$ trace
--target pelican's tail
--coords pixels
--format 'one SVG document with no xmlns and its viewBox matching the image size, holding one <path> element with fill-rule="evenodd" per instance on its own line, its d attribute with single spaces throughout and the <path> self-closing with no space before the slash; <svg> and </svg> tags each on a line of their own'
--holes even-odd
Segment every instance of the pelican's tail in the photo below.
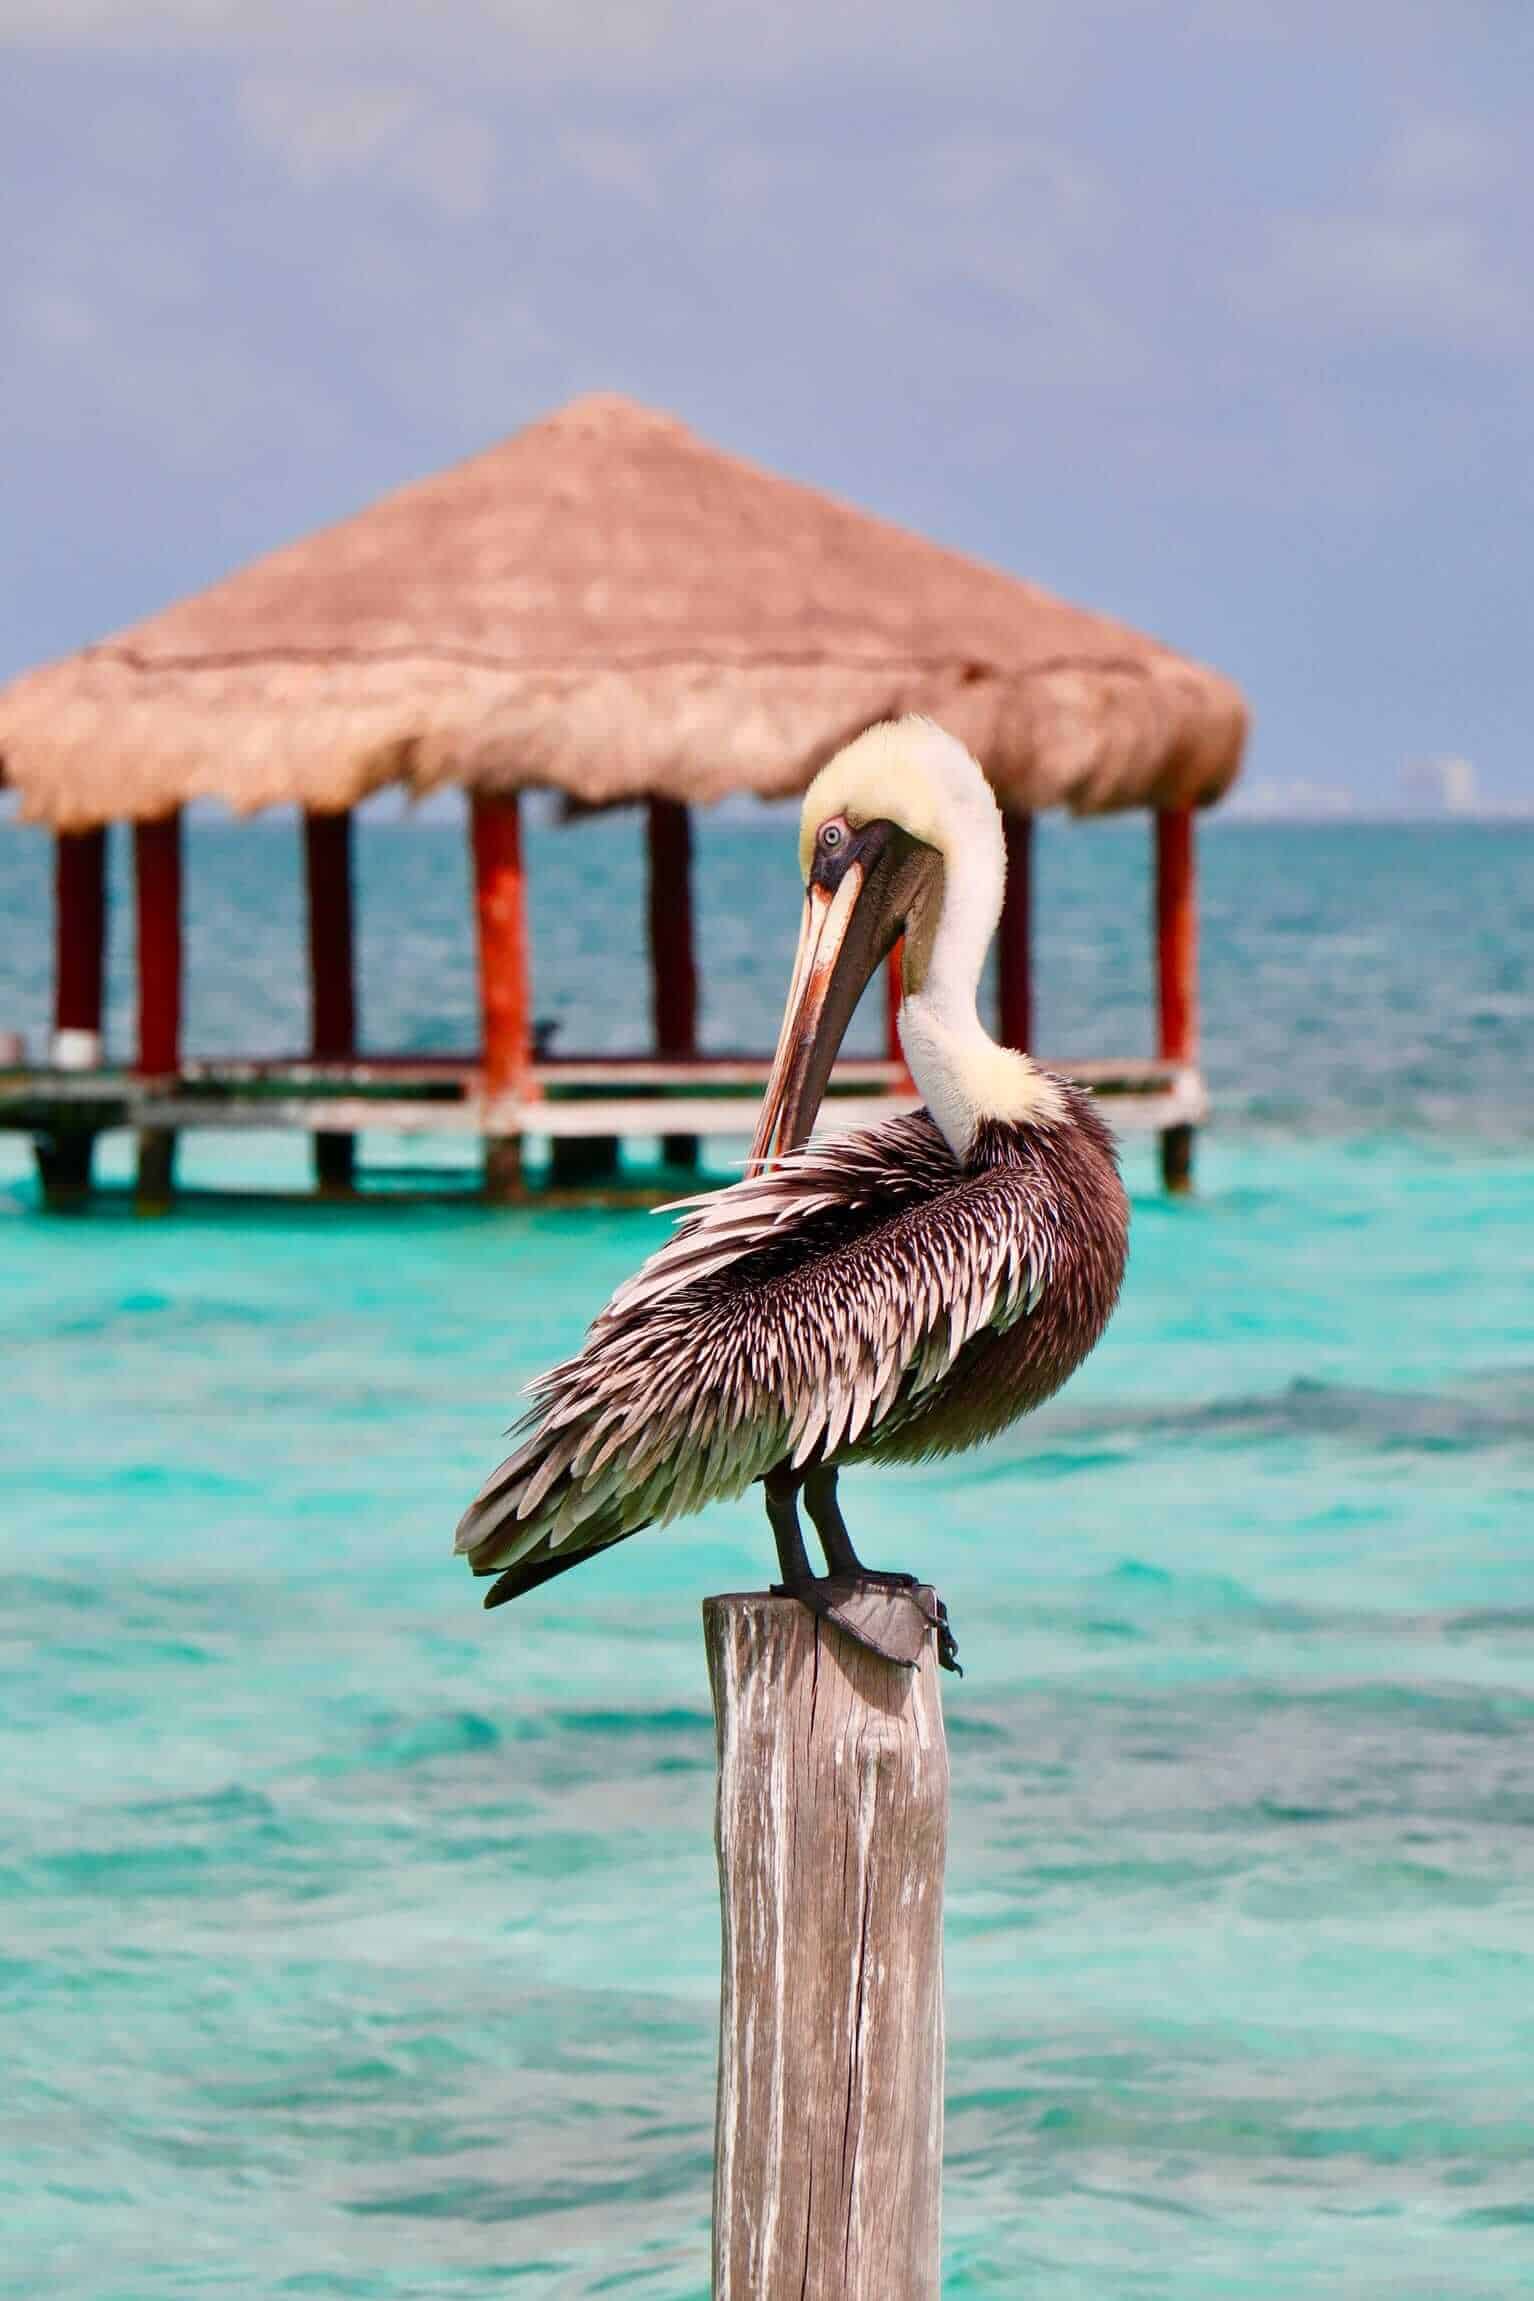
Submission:
<svg viewBox="0 0 1534 2301">
<path fill-rule="evenodd" d="M 626 1509 L 616 1470 L 591 1463 L 591 1427 L 586 1415 L 548 1416 L 541 1405 L 523 1426 L 524 1442 L 493 1474 L 460 1519 L 454 1548 L 467 1557 L 475 1576 L 499 1576 L 484 1602 L 491 1608 L 507 1602 L 639 1530 L 647 1518 Z"/>
</svg>

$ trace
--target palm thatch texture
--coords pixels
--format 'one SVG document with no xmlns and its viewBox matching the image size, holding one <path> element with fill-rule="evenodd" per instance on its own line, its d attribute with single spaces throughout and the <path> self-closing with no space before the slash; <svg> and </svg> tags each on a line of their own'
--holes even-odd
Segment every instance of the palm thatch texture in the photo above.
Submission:
<svg viewBox="0 0 1534 2301">
<path fill-rule="evenodd" d="M 28 817 L 70 832 L 114 819 L 153 819 L 194 798 L 218 797 L 242 812 L 284 801 L 333 812 L 392 782 L 421 793 L 451 783 L 488 793 L 551 785 L 585 806 L 651 797 L 692 804 L 747 790 L 769 798 L 797 792 L 849 737 L 873 721 L 917 710 L 934 716 L 979 755 L 1009 808 L 1185 808 L 1217 799 L 1237 773 L 1247 720 L 1242 698 L 1227 680 L 1122 627 L 705 444 L 678 422 L 611 395 L 583 398 L 466 463 L 398 491 L 346 522 L 288 546 L 124 633 L 24 676 L 0 692 L 0 769 Z"/>
</svg>

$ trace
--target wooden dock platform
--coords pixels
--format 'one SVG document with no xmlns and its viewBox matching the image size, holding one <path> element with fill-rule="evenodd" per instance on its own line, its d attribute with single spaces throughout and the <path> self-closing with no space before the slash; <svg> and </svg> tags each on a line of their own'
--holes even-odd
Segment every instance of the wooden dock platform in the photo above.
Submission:
<svg viewBox="0 0 1534 2301">
<path fill-rule="evenodd" d="M 660 1137 L 674 1163 L 694 1161 L 702 1138 L 749 1136 L 770 1066 L 769 1057 L 743 1054 L 712 1057 L 568 1057 L 535 1061 L 520 1092 L 487 1093 L 482 1065 L 473 1056 L 228 1059 L 184 1059 L 174 1076 L 149 1078 L 125 1068 L 70 1069 L 37 1067 L 0 1068 L 0 1130 L 33 1136 L 46 1195 L 59 1201 L 89 1189 L 92 1145 L 103 1132 L 130 1129 L 145 1143 L 167 1145 L 191 1130 L 283 1130 L 314 1136 L 321 1183 L 346 1185 L 351 1173 L 350 1144 L 362 1134 L 483 1137 L 505 1174 L 520 1174 L 523 1143 L 547 1141 L 553 1180 L 596 1181 L 616 1173 L 621 1141 Z M 1196 1067 L 1159 1060 L 1052 1064 L 1103 1097 L 1119 1132 L 1141 1134 L 1201 1125 L 1208 1109 L 1204 1083 Z M 884 1058 L 848 1058 L 836 1067 L 819 1123 L 832 1129 L 860 1125 L 917 1105 L 901 1064 Z M 345 1157 L 325 1160 L 322 1145 L 348 1144 Z M 169 1191 L 169 1150 L 159 1159 Z"/>
</svg>

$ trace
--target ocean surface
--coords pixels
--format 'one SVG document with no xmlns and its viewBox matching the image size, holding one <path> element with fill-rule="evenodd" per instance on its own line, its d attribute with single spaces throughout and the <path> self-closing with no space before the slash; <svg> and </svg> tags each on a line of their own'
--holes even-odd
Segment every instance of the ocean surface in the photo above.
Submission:
<svg viewBox="0 0 1534 2301">
<path fill-rule="evenodd" d="M 1133 1259 L 1121 1312 L 1093 1360 L 1056 1404 L 987 1453 L 930 1472 L 859 1472 L 845 1487 L 850 1523 L 871 1558 L 930 1572 L 948 1598 L 969 1673 L 944 1687 L 953 1769 L 944 2296 L 1099 2301 L 1498 2301 L 1534 2288 L 1534 828 L 1213 827 L 1205 838 L 1205 1031 L 1218 1108 L 1191 1203 L 1160 1198 L 1147 1145 L 1132 1145 Z M 447 1551 L 526 1378 L 561 1351 L 662 1230 L 645 1211 L 487 1213 L 465 1200 L 336 1208 L 221 1195 L 144 1223 L 110 1192 L 86 1219 L 44 1219 L 21 1156 L 0 1146 L 0 2294 L 108 2301 L 184 2296 L 704 2301 L 719 1943 L 700 1598 L 767 1577 L 767 1528 L 751 1501 L 646 1538 L 495 1617 Z M 1039 843 L 1040 1042 L 1070 1055 L 1149 1048 L 1143 824 L 1045 828 Z M 291 826 L 195 825 L 189 855 L 191 1044 L 279 1048 L 301 1042 L 300 919 Z M 375 1046 L 468 1043 L 473 999 L 461 840 L 449 825 L 373 823 L 361 836 L 365 1033 Z M 538 1003 L 569 1046 L 643 1043 L 636 831 L 618 818 L 532 837 Z M 699 843 L 706 1037 L 719 1047 L 771 1037 L 796 923 L 791 833 L 781 823 L 706 825 Z M 46 845 L 0 825 L 0 1025 L 41 1041 L 46 1015 Z M 192 1145 L 191 1179 L 249 1186 L 298 1174 L 291 1145 Z M 126 904 L 112 962 L 128 984 Z"/>
</svg>

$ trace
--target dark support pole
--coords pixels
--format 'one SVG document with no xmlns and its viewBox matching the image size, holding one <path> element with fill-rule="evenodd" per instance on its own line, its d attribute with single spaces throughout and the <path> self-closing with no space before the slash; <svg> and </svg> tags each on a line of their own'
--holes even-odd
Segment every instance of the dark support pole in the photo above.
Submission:
<svg viewBox="0 0 1534 2301">
<path fill-rule="evenodd" d="M 648 929 L 651 958 L 654 1041 L 658 1055 L 686 1061 L 696 1055 L 697 981 L 693 934 L 690 815 L 685 805 L 671 800 L 650 799 L 647 813 Z M 661 1139 L 666 1164 L 694 1168 L 698 1162 L 698 1138 L 692 1134 L 670 1134 Z"/>
<path fill-rule="evenodd" d="M 352 867 L 352 818 L 349 811 L 321 814 L 306 811 L 304 822 L 306 887 L 311 998 L 311 1053 L 317 1062 L 348 1062 L 357 1052 Z M 323 1132 L 314 1137 L 315 1183 L 323 1195 L 348 1194 L 354 1185 L 356 1140 L 352 1134 Z"/>
<path fill-rule="evenodd" d="M 180 810 L 134 827 L 134 851 L 138 994 L 137 1070 L 141 1079 L 173 1083 L 180 1069 L 182 965 L 182 839 Z M 169 1204 L 174 1188 L 175 1134 L 170 1129 L 148 1128 L 139 1131 L 137 1197 L 141 1210 L 152 1211 Z"/>
<path fill-rule="evenodd" d="M 106 835 L 103 827 L 59 835 L 55 844 L 55 954 L 54 1057 L 66 1067 L 86 1067 L 75 1059 L 87 1050 L 58 1042 L 82 1033 L 99 1039 L 102 1027 L 105 969 L 106 900 Z"/>
<path fill-rule="evenodd" d="M 528 954 L 519 802 L 515 795 L 475 794 L 471 803 L 471 836 L 477 924 L 483 1047 L 483 1092 L 491 1113 L 484 1145 L 486 1195 L 494 1201 L 509 1202 L 522 1194 L 520 1118 L 505 1132 L 498 1132 L 493 1107 L 497 1099 L 519 1100 L 531 1085 L 531 1044 Z"/>
<path fill-rule="evenodd" d="M 1198 1055 L 1197 914 L 1194 822 L 1191 808 L 1156 812 L 1156 919 L 1159 1022 L 1158 1045 L 1162 1060 L 1193 1065 Z M 1160 1138 L 1163 1182 L 1170 1194 L 1184 1194 L 1192 1189 L 1195 1129 L 1182 1122 L 1164 1130 Z"/>
<path fill-rule="evenodd" d="M 1007 863 L 1006 888 L 998 940 L 998 979 L 999 1035 L 1003 1044 L 1027 1052 L 1033 1043 L 1032 978 L 1032 814 L 1003 811 Z"/>
<path fill-rule="evenodd" d="M 106 833 L 100 826 L 85 831 L 59 834 L 55 844 L 55 988 L 51 1058 L 58 1067 L 77 1071 L 100 1065 L 104 997 L 106 914 Z M 35 1139 L 34 1153 L 44 1205 L 56 1211 L 84 1206 L 91 1192 L 94 1131 L 89 1128 L 63 1128 Z"/>
<path fill-rule="evenodd" d="M 82 1211 L 89 1202 L 92 1184 L 92 1158 L 95 1136 L 90 1128 L 62 1127 L 33 1137 L 33 1153 L 43 1204 L 51 1213 Z"/>
</svg>

